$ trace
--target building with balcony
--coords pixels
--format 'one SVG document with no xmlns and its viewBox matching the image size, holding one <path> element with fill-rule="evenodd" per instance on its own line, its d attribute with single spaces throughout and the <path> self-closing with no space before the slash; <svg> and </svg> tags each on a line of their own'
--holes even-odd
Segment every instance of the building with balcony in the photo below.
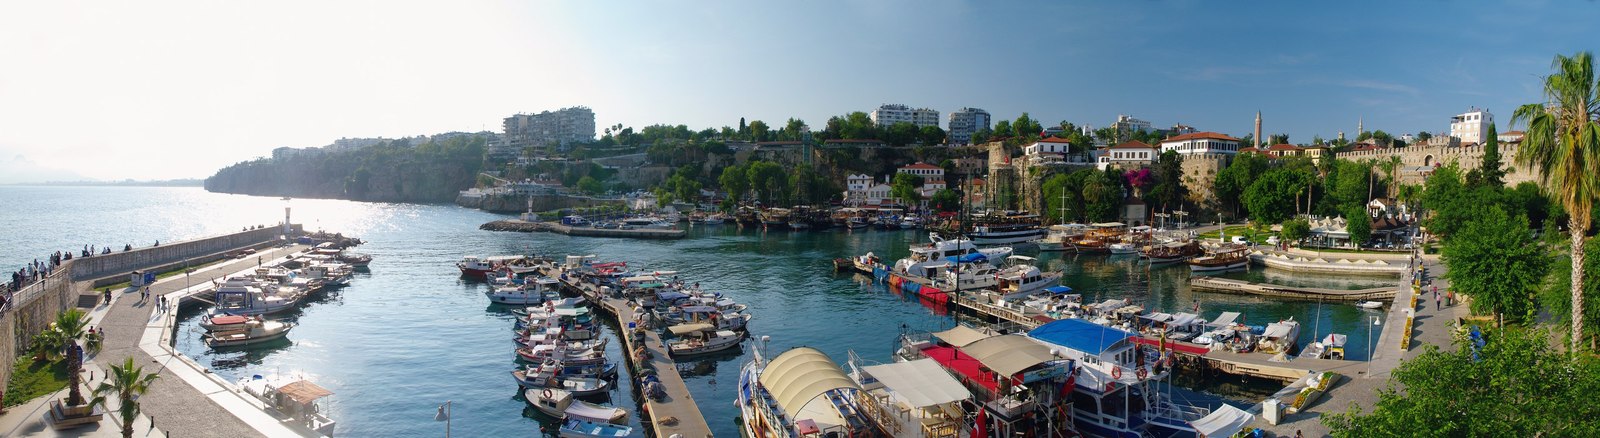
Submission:
<svg viewBox="0 0 1600 438">
<path fill-rule="evenodd" d="M 1486 110 L 1473 107 L 1466 112 L 1452 117 L 1450 127 L 1450 136 L 1459 139 L 1462 144 L 1481 144 L 1487 137 L 1488 128 L 1494 124 L 1493 115 Z"/>
<path fill-rule="evenodd" d="M 947 132 L 948 140 L 951 144 L 971 144 L 972 135 L 979 131 L 989 129 L 992 119 L 990 114 L 982 109 L 964 107 L 954 112 L 950 113 Z"/>
<path fill-rule="evenodd" d="M 502 147 L 517 151 L 530 147 L 541 147 L 553 144 L 563 150 L 569 148 L 571 143 L 592 141 L 596 134 L 595 118 L 592 110 L 586 107 L 578 106 L 553 111 L 546 111 L 536 114 L 518 114 L 505 118 L 503 122 L 504 134 L 502 140 L 506 144 Z"/>
<path fill-rule="evenodd" d="M 870 117 L 879 128 L 886 127 L 902 122 L 911 123 L 919 127 L 930 126 L 939 126 L 939 112 L 928 108 L 920 108 L 914 109 L 902 104 L 884 104 L 870 113 Z"/>
<path fill-rule="evenodd" d="M 1169 151 L 1175 151 L 1180 154 L 1189 155 L 1216 154 L 1235 155 L 1240 149 L 1240 140 L 1224 134 L 1213 132 L 1199 132 L 1189 134 L 1179 135 L 1161 141 L 1162 152 Z"/>
</svg>

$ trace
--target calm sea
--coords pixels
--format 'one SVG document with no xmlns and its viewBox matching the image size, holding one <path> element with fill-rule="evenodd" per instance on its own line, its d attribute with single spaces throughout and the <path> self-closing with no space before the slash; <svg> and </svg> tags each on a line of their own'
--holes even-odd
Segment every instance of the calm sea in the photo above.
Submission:
<svg viewBox="0 0 1600 438">
<path fill-rule="evenodd" d="M 0 267 L 11 269 L 56 250 L 81 250 L 83 245 L 140 245 L 203 236 L 281 221 L 287 205 L 295 223 L 355 235 L 370 242 L 357 250 L 374 255 L 370 274 L 359 274 L 352 285 L 287 315 L 299 324 L 285 344 L 256 350 L 215 352 L 200 344 L 192 310 L 179 325 L 178 349 L 229 380 L 253 375 L 300 374 L 336 392 L 331 408 L 341 436 L 438 436 L 445 425 L 433 421 L 437 405 L 453 400 L 452 432 L 461 436 L 529 436 L 546 420 L 523 402 L 508 372 L 517 367 L 511 337 L 511 315 L 482 296 L 485 285 L 463 282 L 452 264 L 463 256 L 519 253 L 596 255 L 602 261 L 626 261 L 640 269 L 680 271 L 682 277 L 750 305 L 753 334 L 772 337 L 768 348 L 773 354 L 795 346 L 814 346 L 843 363 L 851 351 L 870 361 L 887 361 L 903 326 L 915 331 L 949 328 L 954 321 L 865 281 L 863 277 L 832 273 L 830 259 L 872 251 L 893 259 L 905 255 L 909 244 L 927 240 L 922 232 L 902 231 L 767 233 L 730 226 L 695 228 L 686 240 L 640 241 L 480 231 L 478 225 L 504 216 L 450 206 L 272 198 L 208 193 L 198 188 L 40 187 L 0 187 Z M 1064 258 L 1044 254 L 1042 263 L 1067 273 L 1063 281 L 1092 299 L 1127 297 L 1165 311 L 1190 310 L 1198 299 L 1207 318 L 1225 310 L 1244 312 L 1251 325 L 1292 317 L 1302 322 L 1302 344 L 1329 330 L 1350 335 L 1351 358 L 1365 358 L 1364 311 L 1346 304 L 1322 304 L 1193 292 L 1187 286 L 1188 272 L 1181 267 L 1146 269 L 1133 258 L 1088 257 Z M 717 436 L 738 436 L 732 401 L 742 354 L 728 354 L 679 365 Z M 1224 378 L 1187 384 L 1196 390 L 1178 392 L 1201 404 L 1256 401 L 1278 385 Z M 1294 276 L 1258 268 L 1232 277 L 1300 285 L 1349 288 L 1382 285 L 1381 280 Z M 626 391 L 616 391 L 611 401 L 636 411 Z"/>
</svg>

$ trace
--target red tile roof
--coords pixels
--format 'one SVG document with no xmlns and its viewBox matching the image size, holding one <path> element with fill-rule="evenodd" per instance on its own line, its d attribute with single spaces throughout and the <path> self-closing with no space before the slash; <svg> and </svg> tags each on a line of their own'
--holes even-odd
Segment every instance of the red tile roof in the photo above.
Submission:
<svg viewBox="0 0 1600 438">
<path fill-rule="evenodd" d="M 1051 136 L 1040 140 L 1041 143 L 1069 143 L 1069 140 L 1054 136 Z"/>
<path fill-rule="evenodd" d="M 1289 144 L 1277 144 L 1269 146 L 1268 150 L 1274 151 L 1299 150 L 1300 148 L 1296 146 Z"/>
<path fill-rule="evenodd" d="M 1133 140 L 1135 141 L 1130 141 L 1111 147 L 1111 149 L 1155 149 L 1155 147 L 1145 143 L 1139 141 Z"/>
<path fill-rule="evenodd" d="M 1502 133 L 1497 134 L 1499 135 L 1524 135 L 1524 131 L 1520 131 L 1515 130 L 1511 131 L 1509 131 Z"/>
<path fill-rule="evenodd" d="M 1181 135 L 1169 138 L 1162 141 L 1163 143 L 1168 142 L 1174 142 L 1198 139 L 1209 139 L 1239 142 L 1239 139 L 1223 134 L 1215 132 L 1196 132 L 1198 133 L 1193 133 Z"/>
<path fill-rule="evenodd" d="M 913 164 L 901 167 L 900 169 L 921 169 L 938 170 L 942 170 L 942 168 L 938 166 L 933 165 L 922 162 L 918 162 Z"/>
<path fill-rule="evenodd" d="M 1258 151 L 1260 150 L 1254 147 L 1245 147 L 1238 150 L 1238 152 L 1242 153 L 1249 152 L 1253 153 Z"/>
</svg>

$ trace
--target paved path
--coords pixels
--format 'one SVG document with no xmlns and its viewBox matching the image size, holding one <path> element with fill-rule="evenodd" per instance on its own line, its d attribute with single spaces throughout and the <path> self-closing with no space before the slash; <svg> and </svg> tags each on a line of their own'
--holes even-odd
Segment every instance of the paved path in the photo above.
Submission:
<svg viewBox="0 0 1600 438">
<path fill-rule="evenodd" d="M 1384 316 L 1382 334 L 1376 342 L 1372 361 L 1362 369 L 1348 366 L 1343 380 L 1308 409 L 1296 414 L 1284 414 L 1284 421 L 1277 425 L 1270 425 L 1258 416 L 1252 427 L 1264 428 L 1277 436 L 1293 436 L 1297 430 L 1307 437 L 1329 436 L 1329 429 L 1321 422 L 1321 415 L 1328 413 L 1344 413 L 1354 404 L 1369 414 L 1377 401 L 1379 390 L 1387 387 L 1392 373 L 1403 361 L 1417 357 L 1430 345 L 1445 349 L 1453 348 L 1452 335 L 1456 318 L 1468 316 L 1469 312 L 1465 303 L 1435 309 L 1432 286 L 1436 286 L 1442 295 L 1448 288 L 1448 281 L 1442 278 L 1446 268 L 1434 260 L 1425 260 L 1427 272 L 1422 278 L 1423 294 L 1419 295 L 1410 348 L 1404 351 L 1399 350 L 1400 340 L 1404 330 L 1405 308 L 1412 298 L 1411 275 L 1407 274 L 1402 281 L 1394 304 Z M 1364 345 L 1347 345 L 1346 348 L 1368 348 Z M 1292 401 L 1292 395 L 1285 401 Z"/>
<path fill-rule="evenodd" d="M 108 364 L 119 364 L 130 357 L 148 373 L 159 373 L 149 392 L 140 399 L 144 415 L 135 423 L 145 428 L 136 431 L 135 436 L 163 436 L 170 434 L 187 437 L 208 436 L 245 437 L 268 435 L 261 430 L 277 432 L 291 431 L 256 406 L 245 403 L 227 403 L 216 390 L 221 386 L 208 387 L 205 393 L 191 382 L 198 373 L 202 379 L 214 380 L 205 369 L 197 370 L 177 359 L 160 345 L 162 334 L 174 315 L 168 312 L 156 313 L 153 299 L 143 302 L 137 289 L 129 288 L 114 292 L 111 305 L 102 304 L 90 310 L 91 324 L 107 333 L 102 351 L 87 361 L 85 370 L 96 370 L 94 382 L 85 378 L 85 384 L 97 384 Z M 42 424 L 43 407 L 53 395 L 31 401 L 0 418 L 0 436 L 94 436 L 104 429 L 117 434 L 118 423 L 108 414 L 107 421 L 96 427 L 70 430 L 68 434 L 58 435 Z M 203 288 L 213 279 L 256 267 L 258 259 L 253 257 L 242 260 L 225 261 L 200 269 L 188 276 L 175 276 L 159 281 L 150 287 L 152 297 Z M 276 259 L 305 248 L 298 246 L 261 251 L 260 260 Z M 149 418 L 154 418 L 157 428 L 149 425 Z"/>
</svg>

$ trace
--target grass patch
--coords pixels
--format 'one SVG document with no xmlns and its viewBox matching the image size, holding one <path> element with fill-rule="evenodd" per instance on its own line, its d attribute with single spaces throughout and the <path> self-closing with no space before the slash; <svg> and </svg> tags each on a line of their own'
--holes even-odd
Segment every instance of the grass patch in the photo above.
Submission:
<svg viewBox="0 0 1600 438">
<path fill-rule="evenodd" d="M 26 355 L 16 360 L 13 374 L 7 384 L 5 395 L 5 407 L 17 406 L 41 396 L 55 392 L 65 388 L 68 382 L 68 372 L 65 360 L 41 362 L 34 362 L 32 355 Z"/>
<path fill-rule="evenodd" d="M 157 281 L 183 274 L 186 269 L 181 266 L 169 270 L 157 273 L 156 278 Z M 193 265 L 188 268 L 196 270 L 218 264 L 235 261 L 238 259 L 230 257 L 226 257 L 210 263 Z M 131 281 L 123 281 L 123 282 L 101 287 L 101 289 L 109 288 L 113 290 L 120 290 L 131 286 Z"/>
</svg>

